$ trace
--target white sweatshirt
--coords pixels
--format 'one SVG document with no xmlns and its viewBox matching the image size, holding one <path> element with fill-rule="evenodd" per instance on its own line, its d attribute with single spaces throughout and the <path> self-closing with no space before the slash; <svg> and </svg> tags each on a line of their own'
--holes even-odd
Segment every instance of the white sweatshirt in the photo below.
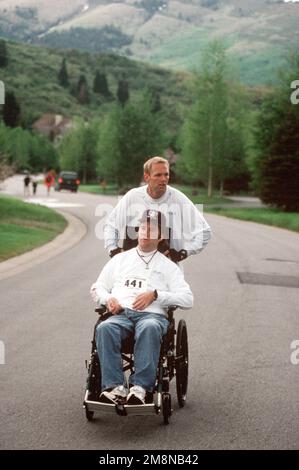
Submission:
<svg viewBox="0 0 299 470">
<path fill-rule="evenodd" d="M 183 193 L 176 189 L 168 186 L 163 196 L 158 199 L 153 199 L 147 192 L 147 185 L 130 190 L 121 200 L 120 200 L 108 217 L 104 227 L 105 247 L 109 252 L 121 245 L 119 241 L 125 238 L 125 227 L 135 227 L 139 226 L 139 221 L 145 210 L 149 209 L 161 211 L 165 215 L 167 222 L 167 227 L 171 227 L 171 234 L 170 247 L 178 251 L 182 249 L 187 250 L 188 256 L 200 252 L 207 244 L 211 236 L 211 231 L 210 227 L 202 215 L 196 207 Z M 137 239 L 137 234 L 133 230 L 133 234 Z"/>
<path fill-rule="evenodd" d="M 96 282 L 92 285 L 91 290 L 92 297 L 100 304 L 106 305 L 109 298 L 115 297 L 122 307 L 131 309 L 136 296 L 144 292 L 157 290 L 158 296 L 157 300 L 153 301 L 144 311 L 161 314 L 165 314 L 169 306 L 177 306 L 183 309 L 188 309 L 192 307 L 193 303 L 193 295 L 181 271 L 176 264 L 171 261 L 165 256 L 159 252 L 146 253 L 138 250 L 141 255 L 146 255 L 145 259 L 148 263 L 148 267 L 138 254 L 136 248 L 132 249 L 114 256 L 104 267 L 99 276 Z"/>
</svg>

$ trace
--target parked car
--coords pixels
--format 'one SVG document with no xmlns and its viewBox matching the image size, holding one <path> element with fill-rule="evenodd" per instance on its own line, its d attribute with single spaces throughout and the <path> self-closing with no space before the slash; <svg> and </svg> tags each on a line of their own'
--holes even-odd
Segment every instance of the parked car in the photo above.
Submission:
<svg viewBox="0 0 299 470">
<path fill-rule="evenodd" d="M 63 189 L 66 189 L 76 193 L 80 184 L 80 180 L 78 179 L 78 175 L 76 172 L 70 171 L 63 171 L 59 173 L 57 181 L 55 188 L 55 190 L 59 191 Z"/>
</svg>

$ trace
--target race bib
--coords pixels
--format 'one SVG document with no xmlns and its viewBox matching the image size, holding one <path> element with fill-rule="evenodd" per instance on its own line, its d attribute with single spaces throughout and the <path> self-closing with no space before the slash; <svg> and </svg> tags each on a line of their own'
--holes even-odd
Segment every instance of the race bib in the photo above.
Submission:
<svg viewBox="0 0 299 470">
<path fill-rule="evenodd" d="M 126 277 L 124 280 L 124 287 L 126 287 L 128 289 L 137 291 L 138 293 L 142 292 L 145 292 L 147 289 L 147 280 L 143 278 L 135 277 Z"/>
</svg>

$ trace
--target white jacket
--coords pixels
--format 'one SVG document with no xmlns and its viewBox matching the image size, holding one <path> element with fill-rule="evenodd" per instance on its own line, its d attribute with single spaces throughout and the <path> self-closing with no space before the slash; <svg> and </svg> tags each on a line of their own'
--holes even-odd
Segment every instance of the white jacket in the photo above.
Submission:
<svg viewBox="0 0 299 470">
<path fill-rule="evenodd" d="M 167 226 L 171 228 L 171 234 L 170 247 L 178 251 L 185 248 L 188 256 L 200 252 L 207 244 L 211 236 L 211 231 L 210 227 L 200 212 L 192 202 L 180 191 L 168 185 L 166 191 L 162 197 L 158 199 L 153 199 L 147 192 L 147 185 L 130 190 L 121 200 L 120 200 L 108 217 L 104 227 L 105 248 L 109 251 L 123 245 L 118 242 L 124 239 L 126 226 L 131 227 L 137 227 L 144 211 L 148 209 L 157 210 L 161 211 L 165 215 L 167 222 Z M 137 233 L 133 231 L 132 235 L 137 238 Z"/>
<path fill-rule="evenodd" d="M 117 254 L 105 265 L 96 282 L 92 285 L 91 290 L 92 298 L 100 304 L 106 305 L 109 298 L 115 297 L 123 308 L 132 308 L 132 305 L 137 295 L 144 292 L 157 290 L 158 298 L 147 307 L 144 311 L 162 314 L 166 313 L 168 307 L 175 305 L 183 309 L 188 309 L 192 307 L 193 303 L 193 295 L 181 271 L 178 266 L 161 253 L 157 251 L 149 263 L 147 268 L 144 262 L 137 253 L 137 249 L 134 248 L 125 252 Z"/>
</svg>

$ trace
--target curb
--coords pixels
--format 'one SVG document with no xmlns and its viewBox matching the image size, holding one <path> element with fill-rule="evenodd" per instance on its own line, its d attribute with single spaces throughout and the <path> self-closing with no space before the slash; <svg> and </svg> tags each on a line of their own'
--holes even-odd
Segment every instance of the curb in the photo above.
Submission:
<svg viewBox="0 0 299 470">
<path fill-rule="evenodd" d="M 0 263 L 0 281 L 25 271 L 36 265 L 40 264 L 69 249 L 79 242 L 87 233 L 87 229 L 83 222 L 75 216 L 65 212 L 57 211 L 67 220 L 68 224 L 64 232 L 58 235 L 55 239 L 48 243 L 23 254 L 9 259 Z"/>
</svg>

